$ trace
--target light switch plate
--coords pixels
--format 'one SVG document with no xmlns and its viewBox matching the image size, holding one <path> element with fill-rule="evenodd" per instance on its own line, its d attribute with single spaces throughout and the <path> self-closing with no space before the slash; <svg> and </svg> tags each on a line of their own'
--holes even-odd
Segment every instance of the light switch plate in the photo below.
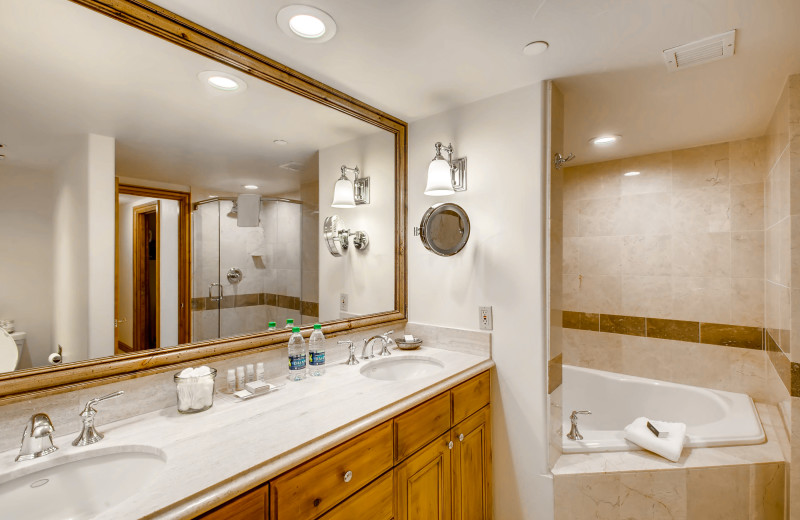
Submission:
<svg viewBox="0 0 800 520">
<path fill-rule="evenodd" d="M 344 293 L 340 293 L 340 310 L 343 311 L 347 311 L 348 309 L 348 295 Z"/>
<path fill-rule="evenodd" d="M 479 321 L 480 330 L 493 330 L 493 325 L 492 306 L 480 306 L 479 308 L 480 318 L 479 316 L 480 323 Z"/>
</svg>

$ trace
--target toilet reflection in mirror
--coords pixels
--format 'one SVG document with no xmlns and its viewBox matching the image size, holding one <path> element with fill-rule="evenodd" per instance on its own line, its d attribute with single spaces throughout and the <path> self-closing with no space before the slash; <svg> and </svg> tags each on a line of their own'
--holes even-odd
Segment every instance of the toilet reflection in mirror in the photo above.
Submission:
<svg viewBox="0 0 800 520">
<path fill-rule="evenodd" d="M 395 309 L 395 135 L 356 118 L 277 87 L 65 0 L 9 0 L 3 5 L 8 22 L 0 24 L 0 62 L 3 66 L 4 94 L 0 99 L 0 136 L 6 158 L 0 165 L 0 239 L 1 319 L 13 319 L 26 336 L 21 352 L 15 342 L 2 344 L 0 372 L 48 365 L 48 357 L 62 346 L 64 363 L 263 332 L 271 320 L 283 325 L 289 317 L 301 326 Z M 371 203 L 341 210 L 356 229 L 370 228 L 371 247 L 345 269 L 323 250 L 322 221 L 333 213 L 331 188 L 345 163 L 370 171 Z M 70 54 L 82 58 L 68 68 L 60 45 L 70 41 Z M 342 312 L 337 302 L 341 293 L 349 294 L 350 308 Z M 212 78 L 228 79 L 220 87 Z M 45 37 L 40 29 L 45 22 L 49 28 Z"/>
</svg>

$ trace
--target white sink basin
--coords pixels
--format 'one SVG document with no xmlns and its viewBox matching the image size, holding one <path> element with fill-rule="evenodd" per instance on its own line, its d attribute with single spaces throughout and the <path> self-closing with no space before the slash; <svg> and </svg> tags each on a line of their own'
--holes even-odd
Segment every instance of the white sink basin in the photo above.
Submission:
<svg viewBox="0 0 800 520">
<path fill-rule="evenodd" d="M 433 375 L 439 371 L 444 367 L 443 363 L 433 358 L 421 356 L 404 356 L 395 358 L 384 358 L 372 361 L 360 369 L 360 373 L 366 377 L 379 380 L 400 381 L 415 379 Z"/>
<path fill-rule="evenodd" d="M 118 504 L 126 498 L 134 494 L 164 467 L 167 458 L 155 449 L 146 451 L 137 447 L 138 451 L 91 453 L 77 460 L 63 459 L 43 468 L 39 466 L 27 473 L 22 465 L 26 462 L 20 462 L 20 467 L 9 474 L 0 476 L 0 517 L 18 520 L 33 519 L 75 520 L 90 518 Z"/>
</svg>

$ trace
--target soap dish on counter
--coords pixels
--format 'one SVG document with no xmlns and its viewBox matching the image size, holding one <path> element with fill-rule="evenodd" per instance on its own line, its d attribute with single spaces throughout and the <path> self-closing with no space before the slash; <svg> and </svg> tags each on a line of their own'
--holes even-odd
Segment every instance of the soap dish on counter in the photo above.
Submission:
<svg viewBox="0 0 800 520">
<path fill-rule="evenodd" d="M 414 350 L 418 349 L 422 345 L 423 341 L 422 339 L 415 337 L 411 341 L 406 341 L 403 337 L 399 338 L 394 338 L 394 340 L 400 350 Z"/>
</svg>

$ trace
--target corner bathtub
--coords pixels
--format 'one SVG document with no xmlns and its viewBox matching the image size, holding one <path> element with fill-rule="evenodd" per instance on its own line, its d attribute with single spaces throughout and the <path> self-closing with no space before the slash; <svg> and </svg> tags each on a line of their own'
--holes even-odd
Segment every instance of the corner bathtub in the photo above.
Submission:
<svg viewBox="0 0 800 520">
<path fill-rule="evenodd" d="M 624 439 L 624 427 L 640 416 L 663 421 L 687 423 L 687 447 L 707 447 L 758 444 L 764 442 L 766 438 L 752 399 L 747 395 L 643 378 L 573 366 L 563 365 L 563 424 L 562 449 L 564 453 L 581 453 L 636 450 L 640 448 Z M 581 442 L 565 438 L 570 429 L 569 416 L 572 410 L 590 410 L 592 415 L 579 415 L 579 430 L 584 438 Z"/>
</svg>

